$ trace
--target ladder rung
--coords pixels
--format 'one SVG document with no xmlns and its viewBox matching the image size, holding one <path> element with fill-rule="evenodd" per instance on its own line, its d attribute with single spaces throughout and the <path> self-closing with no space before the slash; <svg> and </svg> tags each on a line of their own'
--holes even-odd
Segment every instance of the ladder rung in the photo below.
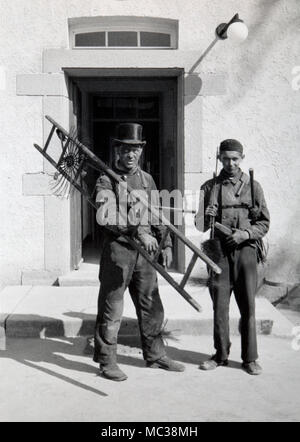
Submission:
<svg viewBox="0 0 300 442">
<path fill-rule="evenodd" d="M 54 132 L 55 128 L 55 126 L 53 125 L 50 132 L 45 144 L 43 151 L 46 152 L 47 149 L 49 144 Z"/>
<path fill-rule="evenodd" d="M 199 256 L 195 253 L 194 253 L 186 271 L 182 280 L 179 285 L 183 289 L 193 269 L 195 264 L 198 257 Z"/>
<path fill-rule="evenodd" d="M 203 311 L 200 305 L 199 305 L 197 301 L 193 299 L 191 295 L 190 295 L 183 289 L 179 285 L 164 268 L 159 264 L 151 259 L 150 256 L 142 246 L 131 238 L 127 237 L 128 242 L 136 249 L 140 252 L 143 257 L 166 279 L 173 288 L 188 302 L 199 312 Z"/>
<path fill-rule="evenodd" d="M 71 140 L 69 139 L 71 138 L 68 138 L 63 148 L 62 153 L 59 159 L 57 164 L 58 166 L 59 168 L 62 162 L 66 151 Z"/>
</svg>

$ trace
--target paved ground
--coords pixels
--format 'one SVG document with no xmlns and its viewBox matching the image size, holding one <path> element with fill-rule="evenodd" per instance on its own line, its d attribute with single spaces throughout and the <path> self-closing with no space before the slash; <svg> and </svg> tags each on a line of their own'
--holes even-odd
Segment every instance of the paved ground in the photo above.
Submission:
<svg viewBox="0 0 300 442">
<path fill-rule="evenodd" d="M 0 352 L 1 361 L 0 368 L 1 383 L 0 388 L 0 421 L 57 421 L 138 422 L 171 421 L 300 421 L 300 352 L 292 349 L 291 340 L 259 335 L 260 360 L 264 369 L 263 375 L 256 377 L 250 376 L 240 369 L 240 345 L 238 336 L 232 336 L 233 343 L 230 367 L 220 367 L 211 373 L 198 370 L 198 363 L 212 353 L 212 340 L 210 336 L 185 336 L 168 340 L 168 350 L 170 355 L 186 365 L 186 371 L 182 373 L 173 373 L 145 368 L 140 352 L 135 343 L 123 337 L 119 350 L 119 360 L 121 368 L 130 376 L 127 381 L 120 383 L 112 382 L 98 376 L 97 365 L 92 362 L 91 357 L 82 353 L 86 343 L 85 338 L 19 339 L 7 339 L 7 349 Z"/>
</svg>

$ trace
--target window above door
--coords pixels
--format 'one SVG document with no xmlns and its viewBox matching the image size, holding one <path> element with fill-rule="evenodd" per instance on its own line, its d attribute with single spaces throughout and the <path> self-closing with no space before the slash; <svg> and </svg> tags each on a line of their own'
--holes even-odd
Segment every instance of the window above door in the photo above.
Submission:
<svg viewBox="0 0 300 442">
<path fill-rule="evenodd" d="M 178 46 L 178 21 L 168 19 L 145 17 L 114 17 L 85 17 L 69 19 L 69 25 L 70 45 L 72 49 L 170 49 L 176 49 Z"/>
</svg>

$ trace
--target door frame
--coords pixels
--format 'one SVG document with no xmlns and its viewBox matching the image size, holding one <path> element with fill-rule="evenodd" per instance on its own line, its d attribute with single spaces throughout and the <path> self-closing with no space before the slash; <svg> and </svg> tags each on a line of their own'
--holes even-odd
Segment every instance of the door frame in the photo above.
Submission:
<svg viewBox="0 0 300 442">
<path fill-rule="evenodd" d="M 89 104 L 88 99 L 89 94 L 98 93 L 102 91 L 109 92 L 108 88 L 109 84 L 112 85 L 112 79 L 123 80 L 114 84 L 112 92 L 126 92 L 130 93 L 130 89 L 134 89 L 134 92 L 160 92 L 165 93 L 172 85 L 176 87 L 173 92 L 174 100 L 174 105 L 177 111 L 175 117 L 175 128 L 176 132 L 173 134 L 176 147 L 175 154 L 175 173 L 174 188 L 180 190 L 183 196 L 184 188 L 184 95 L 183 90 L 184 74 L 182 69 L 166 69 L 156 70 L 155 76 L 149 75 L 148 69 L 141 69 L 127 70 L 126 75 L 118 69 L 114 70 L 110 70 L 110 75 L 100 76 L 95 78 L 94 76 L 89 77 L 85 71 L 85 77 L 79 76 L 71 76 L 69 71 L 69 81 L 79 87 L 82 95 L 82 109 L 87 108 Z M 81 134 L 81 142 L 91 145 L 92 139 L 91 120 L 87 112 L 82 111 Z M 185 252 L 183 244 L 179 241 L 177 249 L 176 263 L 177 271 L 184 272 L 185 266 Z M 182 225 L 178 227 L 181 232 L 185 231 L 184 220 Z M 140 80 L 130 87 L 131 81 L 139 79 Z M 124 89 L 124 81 L 128 87 Z M 145 84 L 147 86 L 145 91 Z"/>
</svg>

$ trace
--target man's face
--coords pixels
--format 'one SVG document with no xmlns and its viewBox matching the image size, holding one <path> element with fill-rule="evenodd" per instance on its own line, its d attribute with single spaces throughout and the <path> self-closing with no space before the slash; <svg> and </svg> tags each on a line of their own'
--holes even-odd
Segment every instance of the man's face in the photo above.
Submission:
<svg viewBox="0 0 300 442">
<path fill-rule="evenodd" d="M 142 147 L 139 145 L 135 146 L 127 144 L 122 144 L 118 146 L 119 163 L 120 165 L 129 170 L 131 170 L 137 167 L 140 158 L 142 153 Z"/>
<path fill-rule="evenodd" d="M 244 157 L 245 156 L 236 151 L 223 151 L 219 156 L 219 160 L 220 160 L 222 164 L 224 169 L 228 174 L 233 175 L 236 173 Z"/>
</svg>

